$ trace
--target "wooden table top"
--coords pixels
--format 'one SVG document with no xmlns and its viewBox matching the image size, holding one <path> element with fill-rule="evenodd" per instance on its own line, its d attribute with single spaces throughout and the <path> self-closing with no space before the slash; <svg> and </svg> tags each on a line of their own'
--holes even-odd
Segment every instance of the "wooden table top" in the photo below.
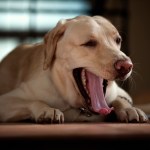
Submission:
<svg viewBox="0 0 150 150">
<path fill-rule="evenodd" d="M 6 149 L 17 150 L 35 150 L 33 149 L 40 150 L 60 149 L 71 150 L 101 150 L 110 148 L 115 150 L 126 149 L 142 149 L 145 147 L 150 147 L 150 123 L 141 123 L 143 124 L 135 123 L 98 123 L 68 124 L 43 124 L 45 125 L 39 124 L 26 124 L 22 123 L 20 124 L 0 124 L 0 148 L 3 147 Z"/>
<path fill-rule="evenodd" d="M 120 138 L 130 138 L 134 137 L 139 138 L 147 137 L 150 138 L 150 124 L 148 123 L 144 123 L 140 124 L 136 123 L 128 123 L 130 124 L 124 123 L 94 123 L 72 124 L 43 124 L 45 125 L 39 124 L 26 124 L 22 123 L 24 124 L 0 124 L 0 139 L 9 138 L 50 138 L 77 138 L 75 137 L 84 138 L 97 138 L 102 139 L 109 138 L 107 139 Z"/>
</svg>

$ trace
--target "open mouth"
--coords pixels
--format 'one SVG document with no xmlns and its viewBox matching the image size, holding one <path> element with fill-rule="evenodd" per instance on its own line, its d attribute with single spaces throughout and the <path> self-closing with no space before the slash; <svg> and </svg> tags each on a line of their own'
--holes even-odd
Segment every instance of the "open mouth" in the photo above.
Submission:
<svg viewBox="0 0 150 150">
<path fill-rule="evenodd" d="M 110 108 L 107 104 L 105 100 L 105 96 L 107 84 L 107 80 L 106 80 L 102 78 L 97 76 L 83 68 L 77 68 L 73 70 L 73 75 L 75 79 L 75 80 L 80 92 L 84 99 L 87 107 L 88 107 L 90 111 L 100 114 L 106 115 L 110 113 L 113 108 Z"/>
</svg>

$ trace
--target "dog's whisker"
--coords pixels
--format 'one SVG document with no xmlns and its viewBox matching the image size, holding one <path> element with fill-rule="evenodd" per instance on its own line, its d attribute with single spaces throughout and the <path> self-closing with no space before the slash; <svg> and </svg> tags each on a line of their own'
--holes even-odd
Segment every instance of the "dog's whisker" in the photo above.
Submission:
<svg viewBox="0 0 150 150">
<path fill-rule="evenodd" d="M 132 74 L 128 79 L 129 85 L 129 89 L 136 89 L 136 84 L 135 80 L 132 76 Z"/>
</svg>

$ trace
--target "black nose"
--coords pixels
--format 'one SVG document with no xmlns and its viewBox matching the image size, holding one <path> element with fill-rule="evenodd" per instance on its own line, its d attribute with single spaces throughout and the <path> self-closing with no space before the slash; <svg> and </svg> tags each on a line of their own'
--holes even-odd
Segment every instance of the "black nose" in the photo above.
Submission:
<svg viewBox="0 0 150 150">
<path fill-rule="evenodd" d="M 116 70 L 119 75 L 119 77 L 124 77 L 126 75 L 132 70 L 133 66 L 133 65 L 130 59 L 126 59 L 128 60 L 119 60 L 115 62 L 114 66 Z"/>
</svg>

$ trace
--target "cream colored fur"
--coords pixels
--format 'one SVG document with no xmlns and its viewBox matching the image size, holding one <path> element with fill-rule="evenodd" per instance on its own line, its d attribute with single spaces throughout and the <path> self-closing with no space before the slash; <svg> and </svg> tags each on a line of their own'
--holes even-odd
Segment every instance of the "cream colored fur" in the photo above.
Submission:
<svg viewBox="0 0 150 150">
<path fill-rule="evenodd" d="M 126 98 L 132 103 L 132 99 L 128 94 L 116 84 L 115 79 L 117 74 L 113 64 L 114 64 L 116 60 L 128 58 L 120 49 L 121 44 L 117 45 L 115 41 L 115 37 L 120 36 L 117 30 L 109 21 L 102 17 L 98 16 L 91 17 L 85 16 L 80 16 L 75 18 L 66 20 L 62 20 L 58 22 L 57 26 L 50 31 L 45 35 L 44 42 L 38 44 L 22 45 L 18 47 L 14 50 L 1 62 L 0 67 L 0 122 L 13 122 L 25 119 L 32 119 L 37 122 L 49 122 L 51 123 L 56 122 L 61 123 L 66 122 L 99 121 L 103 121 L 104 118 L 100 115 L 93 114 L 89 117 L 81 112 L 79 108 L 84 107 L 84 100 L 78 89 L 72 74 L 73 68 L 83 67 L 90 71 L 96 75 L 109 80 L 107 89 L 106 98 L 107 103 L 113 106 L 116 114 L 119 120 L 128 122 L 134 120 L 138 122 L 143 122 L 147 121 L 147 118 L 143 111 L 134 107 L 125 99 L 120 97 L 121 96 Z M 96 39 L 99 43 L 96 47 L 90 48 L 82 46 L 82 44 L 91 39 Z M 131 72 L 125 77 L 127 78 L 130 76 Z"/>
</svg>

